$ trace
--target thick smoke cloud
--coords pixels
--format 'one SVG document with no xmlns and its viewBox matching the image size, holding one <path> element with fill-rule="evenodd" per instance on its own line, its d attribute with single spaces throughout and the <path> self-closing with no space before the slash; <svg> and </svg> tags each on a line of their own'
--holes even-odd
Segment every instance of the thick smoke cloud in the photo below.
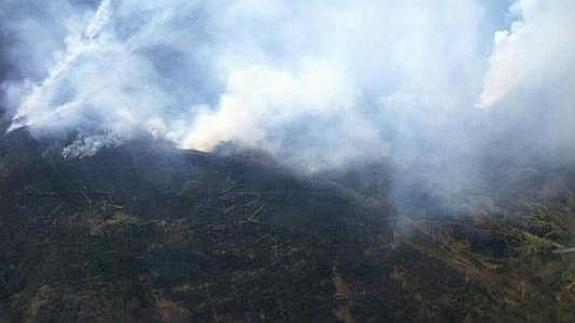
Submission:
<svg viewBox="0 0 575 323">
<path fill-rule="evenodd" d="M 544 1 L 524 0 L 515 3 L 511 8 L 511 13 L 517 17 L 510 29 L 496 32 L 495 37 L 495 45 L 489 61 L 489 67 L 486 74 L 484 89 L 478 106 L 488 108 L 494 105 L 508 94 L 518 88 L 531 85 L 549 85 L 554 79 L 569 77 L 569 69 L 573 66 L 575 59 L 575 36 L 572 31 L 575 30 L 575 3 L 571 1 Z"/>
<path fill-rule="evenodd" d="M 75 130 L 79 138 L 64 150 L 66 156 L 85 156 L 144 133 L 169 140 L 184 148 L 211 150 L 228 141 L 245 148 L 266 150 L 283 164 L 307 171 L 341 168 L 353 162 L 387 160 L 395 165 L 403 182 L 449 190 L 465 185 L 477 185 L 477 169 L 487 154 L 531 155 L 539 151 L 570 155 L 575 137 L 574 81 L 575 51 L 575 2 L 568 0 L 517 0 L 513 2 L 468 0 L 371 0 L 343 1 L 227 0 L 223 1 L 153 0 L 51 1 L 23 0 L 4 2 L 0 16 L 3 34 L 9 37 L 1 55 L 16 70 L 2 85 L 4 102 L 13 118 L 12 129 L 25 126 L 36 136 L 59 136 Z M 493 141 L 502 145 L 492 148 Z"/>
</svg>

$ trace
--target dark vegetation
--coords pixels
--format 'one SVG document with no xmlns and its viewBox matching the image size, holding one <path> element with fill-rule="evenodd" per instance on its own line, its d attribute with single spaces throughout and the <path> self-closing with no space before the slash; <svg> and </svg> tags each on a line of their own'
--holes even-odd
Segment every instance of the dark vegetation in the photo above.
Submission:
<svg viewBox="0 0 575 323">
<path fill-rule="evenodd" d="M 33 140 L 22 130 L 0 138 L 0 322 L 441 322 L 575 322 L 575 254 L 566 249 L 575 245 L 575 198 L 572 194 L 575 173 L 563 168 L 542 171 L 526 167 L 510 180 L 500 175 L 497 193 L 486 189 L 469 195 L 468 213 L 446 214 L 431 209 L 425 217 L 399 213 L 387 200 L 389 184 L 384 167 L 360 167 L 346 172 L 313 177 L 297 176 L 265 159 L 235 154 L 227 156 L 178 151 L 163 144 L 142 140 L 83 159 L 64 160 L 59 153 L 61 145 Z"/>
</svg>

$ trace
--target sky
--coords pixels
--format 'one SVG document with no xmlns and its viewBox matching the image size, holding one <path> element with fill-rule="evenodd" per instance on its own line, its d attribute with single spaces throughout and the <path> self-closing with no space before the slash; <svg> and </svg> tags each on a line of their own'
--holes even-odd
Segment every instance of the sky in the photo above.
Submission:
<svg viewBox="0 0 575 323">
<path fill-rule="evenodd" d="M 520 160 L 540 159 L 552 162 L 569 162 L 575 154 L 575 72 L 575 0 L 333 0 L 231 0 L 213 1 L 191 0 L 5 0 L 0 5 L 0 52 L 2 63 L 1 101 L 13 130 L 24 127 L 38 138 L 62 137 L 74 133 L 76 137 L 62 152 L 68 158 L 91 156 L 104 147 L 120 145 L 142 135 L 168 140 L 183 149 L 211 151 L 226 143 L 267 152 L 283 165 L 309 173 L 343 168 L 358 162 L 389 161 L 416 183 L 422 178 L 436 187 L 452 187 L 454 182 L 474 182 L 476 166 L 494 155 Z"/>
</svg>

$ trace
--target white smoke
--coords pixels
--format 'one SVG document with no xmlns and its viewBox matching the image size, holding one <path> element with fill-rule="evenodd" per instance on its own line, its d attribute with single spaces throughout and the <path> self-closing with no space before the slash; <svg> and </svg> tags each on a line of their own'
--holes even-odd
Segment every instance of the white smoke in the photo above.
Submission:
<svg viewBox="0 0 575 323">
<path fill-rule="evenodd" d="M 573 82 L 574 37 L 573 0 L 518 0 L 510 4 L 509 14 L 502 1 L 456 0 L 366 0 L 348 1 L 226 0 L 222 1 L 150 0 L 55 0 L 31 7 L 33 0 L 10 1 L 0 15 L 2 27 L 14 39 L 3 57 L 20 72 L 3 84 L 4 96 L 14 117 L 11 129 L 26 126 L 37 137 L 76 132 L 80 137 L 64 151 L 68 157 L 92 154 L 105 145 L 115 145 L 143 133 L 172 141 L 181 147 L 211 151 L 221 143 L 232 142 L 243 147 L 265 150 L 287 165 L 310 170 L 340 167 L 357 160 L 389 159 L 405 169 L 428 168 L 437 173 L 448 170 L 458 175 L 444 174 L 437 179 L 469 177 L 480 150 L 489 137 L 515 127 L 517 110 L 543 125 L 535 110 L 534 96 L 548 95 L 547 121 L 542 129 L 560 128 L 543 136 L 569 149 L 567 123 L 575 119 L 572 112 L 573 97 L 567 90 Z M 501 105 L 493 112 L 481 108 Z M 505 27 L 506 19 L 512 20 L 509 28 Z"/>
<path fill-rule="evenodd" d="M 521 0 L 513 4 L 510 11 L 517 19 L 508 30 L 496 31 L 494 38 L 494 48 L 489 60 L 489 67 L 486 74 L 484 88 L 478 104 L 479 107 L 488 108 L 494 105 L 508 94 L 518 88 L 525 86 L 551 83 L 554 79 L 565 77 L 565 73 L 570 73 L 569 68 L 575 63 L 575 1 L 567 1 Z"/>
<path fill-rule="evenodd" d="M 17 109 L 11 125 L 8 131 L 12 131 L 25 126 L 32 126 L 41 125 L 58 115 L 74 108 L 83 102 L 69 102 L 53 107 L 49 107 L 49 100 L 55 97 L 57 92 L 61 86 L 61 80 L 65 75 L 73 66 L 76 61 L 83 54 L 98 46 L 97 41 L 100 33 L 110 18 L 111 12 L 111 0 L 103 0 L 84 30 L 78 30 L 76 25 L 69 29 L 69 33 L 65 40 L 66 45 L 64 51 L 53 66 L 49 68 L 47 77 L 38 85 L 31 85 L 23 101 Z"/>
</svg>

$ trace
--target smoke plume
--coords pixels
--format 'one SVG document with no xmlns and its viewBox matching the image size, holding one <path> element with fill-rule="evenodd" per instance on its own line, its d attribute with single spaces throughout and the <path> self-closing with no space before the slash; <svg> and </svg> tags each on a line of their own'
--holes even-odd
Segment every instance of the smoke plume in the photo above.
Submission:
<svg viewBox="0 0 575 323">
<path fill-rule="evenodd" d="M 77 133 L 77 140 L 63 150 L 65 155 L 79 157 L 96 153 L 101 147 L 116 145 L 142 134 L 169 140 L 182 148 L 209 151 L 224 143 L 233 143 L 243 148 L 264 150 L 285 165 L 310 172 L 344 167 L 354 162 L 388 160 L 395 164 L 404 183 L 419 183 L 445 189 L 477 182 L 476 170 L 488 154 L 504 154 L 530 159 L 533 155 L 572 156 L 575 142 L 574 72 L 575 56 L 575 2 L 569 0 L 517 0 L 512 2 L 468 0 L 368 0 L 346 1 L 226 0 L 222 1 L 180 0 L 16 0 L 4 2 L 0 8 L 3 63 L 10 72 L 2 83 L 3 103 L 12 119 L 10 130 L 26 126 L 34 136 L 46 137 Z"/>
</svg>

